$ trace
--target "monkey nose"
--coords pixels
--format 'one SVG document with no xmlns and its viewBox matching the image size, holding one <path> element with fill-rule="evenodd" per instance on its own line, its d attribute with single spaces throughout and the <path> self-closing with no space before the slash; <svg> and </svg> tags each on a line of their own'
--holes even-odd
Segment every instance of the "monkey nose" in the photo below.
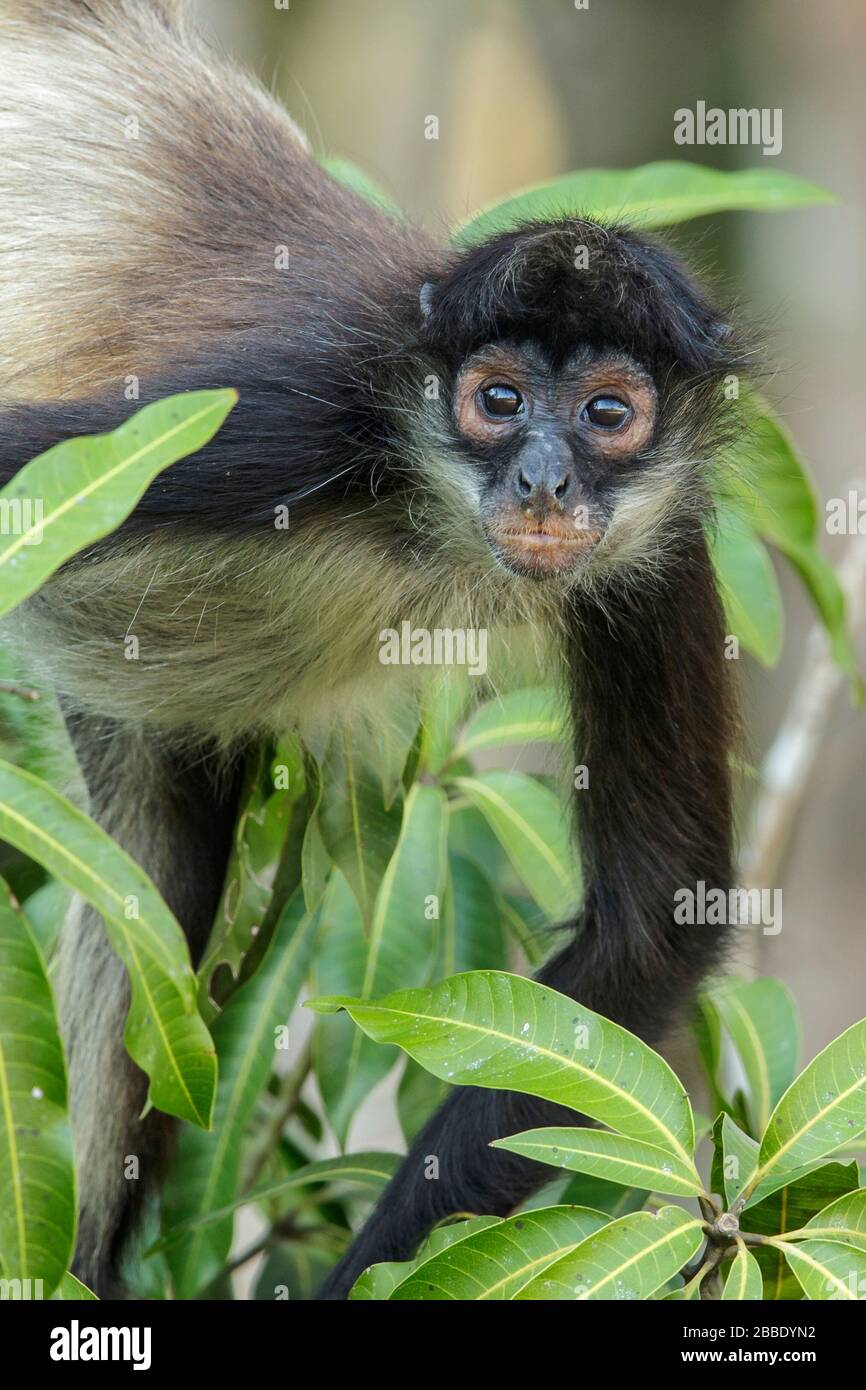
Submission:
<svg viewBox="0 0 866 1390">
<path fill-rule="evenodd" d="M 543 457 L 521 460 L 516 466 L 513 479 L 515 495 L 521 504 L 531 503 L 536 505 L 554 503 L 560 506 L 564 505 L 575 490 L 575 477 L 573 467 L 559 459 Z"/>
</svg>

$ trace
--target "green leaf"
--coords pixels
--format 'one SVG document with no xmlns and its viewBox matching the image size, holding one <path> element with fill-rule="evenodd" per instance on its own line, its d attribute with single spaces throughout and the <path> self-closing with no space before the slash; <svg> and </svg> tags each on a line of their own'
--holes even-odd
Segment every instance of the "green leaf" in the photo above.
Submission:
<svg viewBox="0 0 866 1390">
<path fill-rule="evenodd" d="M 442 919 L 441 943 L 435 972 L 437 976 L 485 968 L 497 969 L 507 967 L 507 955 L 503 921 L 495 890 L 478 865 L 460 855 L 452 853 L 449 857 L 449 878 Z"/>
<path fill-rule="evenodd" d="M 473 680 L 463 668 L 442 669 L 426 690 L 422 717 L 423 763 L 432 772 L 436 773 L 450 756 L 457 729 L 473 700 Z"/>
<path fill-rule="evenodd" d="M 747 1208 L 749 1229 L 757 1233 L 770 1235 L 785 1234 L 804 1225 L 812 1217 L 837 1199 L 857 1190 L 859 1177 L 856 1163 L 830 1162 L 811 1167 L 799 1176 L 785 1174 L 786 1183 L 763 1197 L 759 1191 L 760 1200 L 752 1199 Z"/>
<path fill-rule="evenodd" d="M 518 772 L 493 771 L 472 777 L 455 777 L 453 784 L 486 818 L 523 883 L 541 909 L 554 921 L 569 916 L 579 901 L 581 892 L 578 861 L 561 800 L 537 779 Z"/>
<path fill-rule="evenodd" d="M 799 1028 L 797 1010 L 791 993 L 782 982 L 771 978 L 764 978 L 750 982 L 738 981 L 725 982 L 713 990 L 709 997 L 734 1045 L 743 1065 L 749 1092 L 747 1104 L 752 1128 L 761 1135 L 767 1125 L 773 1107 L 794 1079 L 799 1045 Z"/>
<path fill-rule="evenodd" d="M 841 1196 L 813 1216 L 804 1227 L 816 1238 L 839 1241 L 866 1251 L 866 1190 L 858 1189 Z"/>
<path fill-rule="evenodd" d="M 819 523 L 814 488 L 789 434 L 765 402 L 756 398 L 744 441 L 734 448 L 719 475 L 725 477 L 725 488 L 748 526 L 781 551 L 798 572 L 830 636 L 835 661 L 846 674 L 856 677 L 856 662 L 851 635 L 847 625 L 845 599 L 835 571 L 818 549 Z"/>
<path fill-rule="evenodd" d="M 866 1252 L 853 1246 L 815 1239 L 796 1244 L 781 1243 L 787 1261 L 808 1299 L 815 1301 L 847 1300 L 860 1301 L 866 1296 Z"/>
<path fill-rule="evenodd" d="M 288 832 L 294 806 L 305 796 L 304 756 L 298 740 L 281 743 L 278 762 L 281 786 L 276 790 L 271 747 L 262 742 L 248 755 L 223 889 L 204 956 L 198 969 L 200 1009 L 208 1022 L 218 1011 L 208 993 L 215 969 L 226 964 L 237 979 L 242 963 L 260 930 L 273 897 L 275 867 Z"/>
<path fill-rule="evenodd" d="M 420 1248 L 415 1258 L 409 1261 L 378 1263 L 367 1269 L 354 1284 L 348 1297 L 353 1301 L 380 1301 L 389 1299 L 395 1288 L 412 1273 L 414 1269 L 435 1255 L 482 1230 L 500 1224 L 501 1218 L 489 1216 L 470 1219 L 435 1228 Z"/>
<path fill-rule="evenodd" d="M 711 991 L 704 991 L 698 996 L 692 1018 L 692 1030 L 709 1092 L 708 1101 L 713 1113 L 728 1111 L 730 1107 L 721 1089 L 720 1081 L 721 1071 L 721 1029 L 718 1015 L 712 1004 Z"/>
<path fill-rule="evenodd" d="M 584 1128 L 548 1127 L 531 1130 L 494 1142 L 492 1147 L 502 1148 L 552 1166 L 590 1174 L 623 1185 L 640 1185 L 656 1192 L 682 1196 L 703 1195 L 704 1187 L 693 1164 L 674 1158 L 668 1150 L 614 1133 Z"/>
<path fill-rule="evenodd" d="M 716 528 L 711 537 L 711 549 L 729 630 L 764 666 L 773 667 L 777 662 L 781 651 L 783 631 L 783 608 L 777 580 L 767 551 L 761 540 L 732 509 L 719 506 Z"/>
<path fill-rule="evenodd" d="M 750 1231 L 768 1236 L 787 1235 L 801 1231 L 813 1217 L 858 1188 L 857 1165 L 831 1162 L 808 1171 L 806 1175 L 791 1181 L 762 1200 L 749 1205 L 745 1223 Z M 772 1301 L 786 1300 L 800 1296 L 800 1287 L 788 1266 L 781 1246 L 761 1246 L 754 1252 L 763 1273 L 765 1298 Z M 826 1233 L 818 1229 L 814 1231 L 815 1238 L 826 1237 Z M 837 1238 L 844 1241 L 848 1239 L 844 1232 Z"/>
<path fill-rule="evenodd" d="M 560 1205 L 517 1215 L 475 1233 L 416 1266 L 415 1270 L 393 1290 L 391 1301 L 486 1301 L 511 1300 L 533 1279 L 607 1222 L 604 1214 Z"/>
<path fill-rule="evenodd" d="M 664 1301 L 701 1301 L 701 1286 L 704 1276 L 700 1271 L 690 1280 L 664 1294 L 657 1294 L 656 1297 Z"/>
<path fill-rule="evenodd" d="M 632 169 L 585 169 L 528 189 L 475 215 L 456 235 L 457 244 L 471 244 L 531 219 L 550 220 L 574 215 L 604 222 L 629 222 L 643 229 L 671 225 L 693 218 L 731 210 L 775 211 L 836 201 L 832 194 L 795 176 L 777 170 L 759 169 L 731 172 L 718 171 L 685 160 L 655 162 Z"/>
<path fill-rule="evenodd" d="M 66 1073 L 55 1008 L 45 968 L 36 940 L 5 884 L 0 879 L 0 1195 L 0 1274 L 6 1279 L 43 1281 L 42 1296 L 49 1296 L 64 1275 L 73 1247 L 76 1211 L 72 1142 L 68 1119 Z"/>
<path fill-rule="evenodd" d="M 351 1122 L 358 1107 L 395 1064 L 396 1051 L 378 1047 L 355 1028 L 347 1016 L 318 1018 L 313 1045 L 314 1068 L 327 1115 L 341 1145 L 345 1144 Z M 313 987 L 315 991 L 361 991 L 367 956 L 367 943 L 357 901 L 342 873 L 334 868 L 322 899 L 319 915 L 319 930 L 313 965 Z"/>
<path fill-rule="evenodd" d="M 643 1208 L 649 1195 L 649 1190 L 621 1186 L 586 1174 L 578 1174 L 570 1181 L 562 1192 L 560 1200 L 564 1203 L 583 1206 L 607 1213 L 613 1219 Z"/>
<path fill-rule="evenodd" d="M 360 917 L 348 899 L 344 881 L 335 873 L 322 905 L 322 933 L 316 955 L 316 987 L 350 988 L 364 998 L 394 988 L 399 982 L 422 983 L 429 978 L 434 962 L 437 921 L 433 914 L 444 900 L 446 861 L 447 809 L 444 794 L 438 787 L 415 784 L 407 795 L 401 833 L 396 849 L 384 872 L 374 905 L 369 936 L 365 938 Z M 316 1069 L 328 1113 L 340 1141 L 344 1142 L 357 1105 L 392 1066 L 395 1057 L 371 1046 L 358 1031 L 329 1020 L 319 1027 L 316 1043 Z"/>
<path fill-rule="evenodd" d="M 24 851 L 84 898 L 102 915 L 110 943 L 128 970 L 132 997 L 124 1034 L 127 1051 L 150 1079 L 149 1100 L 159 1109 L 207 1129 L 210 1125 L 216 1081 L 216 1058 L 211 1036 L 196 1009 L 196 982 L 182 930 L 144 872 L 95 823 L 46 784 L 22 770 L 0 762 L 0 836 Z"/>
<path fill-rule="evenodd" d="M 325 845 L 333 861 L 344 874 L 356 897 L 366 927 L 370 926 L 376 894 L 399 837 L 402 821 L 402 808 L 398 805 L 386 806 L 386 798 L 379 776 L 359 754 L 347 735 L 334 740 L 322 768 L 323 788 L 318 813 L 319 828 Z"/>
<path fill-rule="evenodd" d="M 66 1271 L 51 1297 L 56 1301 L 99 1301 L 97 1295 L 70 1273 Z"/>
<path fill-rule="evenodd" d="M 374 905 L 361 996 L 367 998 L 428 977 L 433 965 L 436 933 L 435 923 L 441 910 L 446 880 L 446 845 L 448 818 L 445 794 L 439 787 L 415 784 L 407 795 L 399 840 L 381 882 Z"/>
<path fill-rule="evenodd" d="M 380 1042 L 396 1043 L 434 1074 L 453 1083 L 524 1091 L 566 1105 L 637 1139 L 660 1146 L 688 1163 L 695 1147 L 691 1107 L 680 1083 L 665 1061 L 629 1032 L 551 989 L 518 976 L 484 971 L 454 976 L 429 989 L 400 991 L 375 1002 L 342 998 L 320 999 L 307 1005 L 325 1013 L 345 1008 L 368 1035 Z"/>
<path fill-rule="evenodd" d="M 640 1212 L 620 1218 L 590 1236 L 534 1279 L 517 1294 L 517 1298 L 548 1301 L 645 1300 L 675 1276 L 700 1248 L 704 1239 L 702 1222 L 677 1207 L 667 1206 L 656 1213 Z"/>
<path fill-rule="evenodd" d="M 281 915 L 268 950 L 256 973 L 235 993 L 212 1027 L 220 1069 L 212 1132 L 183 1129 L 165 1203 L 167 1227 L 193 1223 L 198 1216 L 229 1205 L 237 1195 L 240 1180 L 241 1146 L 247 1124 L 275 1063 L 278 1028 L 287 1028 L 290 1013 L 306 977 L 315 929 L 315 918 L 307 914 L 302 895 L 298 890 Z M 232 1223 L 229 1218 L 217 1225 L 193 1230 L 188 1239 L 173 1246 L 169 1259 L 176 1296 L 191 1299 L 220 1271 L 231 1245 Z"/>
<path fill-rule="evenodd" d="M 270 1248 L 256 1279 L 253 1297 L 256 1301 L 314 1301 L 317 1290 L 334 1264 L 334 1253 L 328 1248 L 313 1244 L 309 1238 L 296 1241 L 280 1241 Z"/>
<path fill-rule="evenodd" d="M 737 1253 L 728 1271 L 722 1295 L 723 1301 L 763 1301 L 763 1281 L 760 1267 L 756 1259 L 749 1252 L 743 1243 L 739 1241 Z"/>
<path fill-rule="evenodd" d="M 76 438 L 57 445 L 26 464 L 2 490 L 0 502 L 21 506 L 25 523 L 13 534 L 0 536 L 0 615 L 7 612 L 31 594 L 74 553 L 114 530 L 130 513 L 157 474 L 171 464 L 203 447 L 215 434 L 238 399 L 235 390 L 184 392 L 144 407 L 111 433 Z"/>
<path fill-rule="evenodd" d="M 35 935 L 43 957 L 50 960 L 59 935 L 62 924 L 70 903 L 70 894 L 63 884 L 52 878 L 27 897 L 24 907 L 27 920 Z"/>
<path fill-rule="evenodd" d="M 377 1152 L 359 1152 L 348 1155 L 311 1162 L 279 1181 L 257 1187 L 240 1195 L 222 1207 L 213 1209 L 173 1226 L 146 1251 L 148 1257 L 172 1248 L 186 1238 L 192 1231 L 204 1229 L 224 1220 L 243 1206 L 272 1202 L 310 1186 L 346 1184 L 350 1187 L 372 1188 L 378 1192 L 386 1186 L 403 1160 L 402 1155 Z"/>
<path fill-rule="evenodd" d="M 556 691 L 546 687 L 535 687 L 510 692 L 481 706 L 469 720 L 451 755 L 449 762 L 468 757 L 483 749 L 536 742 L 562 741 L 566 735 L 566 712 Z"/>
<path fill-rule="evenodd" d="M 772 1114 L 761 1144 L 759 1177 L 763 1179 L 772 1172 L 787 1172 L 822 1158 L 845 1141 L 866 1130 L 866 1020 L 860 1020 L 816 1056 L 781 1098 Z"/>
<path fill-rule="evenodd" d="M 743 1132 L 728 1113 L 724 1112 L 717 1117 L 713 1127 L 714 1150 L 711 1180 L 712 1191 L 724 1196 L 726 1205 L 730 1206 L 744 1188 L 756 1170 L 759 1146 L 757 1142 Z"/>
<path fill-rule="evenodd" d="M 405 215 L 395 201 L 377 185 L 373 179 L 354 163 L 342 157 L 330 156 L 321 161 L 323 168 L 336 180 L 358 194 L 368 202 L 400 221 L 405 221 Z"/>
</svg>

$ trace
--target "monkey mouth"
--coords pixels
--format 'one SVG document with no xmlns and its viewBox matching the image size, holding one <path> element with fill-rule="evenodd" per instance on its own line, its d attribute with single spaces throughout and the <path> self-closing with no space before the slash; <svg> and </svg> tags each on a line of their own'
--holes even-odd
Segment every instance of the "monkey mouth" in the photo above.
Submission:
<svg viewBox="0 0 866 1390">
<path fill-rule="evenodd" d="M 491 529 L 488 533 L 488 540 L 499 559 L 514 573 L 539 578 L 561 574 L 586 562 L 602 538 L 602 532 L 596 529 L 566 530 L 554 524 L 537 525 Z"/>
</svg>

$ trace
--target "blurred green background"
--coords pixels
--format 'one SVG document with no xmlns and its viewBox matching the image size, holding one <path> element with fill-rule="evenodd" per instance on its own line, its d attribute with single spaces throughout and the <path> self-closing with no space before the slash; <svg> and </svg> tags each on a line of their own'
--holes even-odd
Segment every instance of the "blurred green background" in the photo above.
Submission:
<svg viewBox="0 0 866 1390">
<path fill-rule="evenodd" d="M 826 186 L 840 197 L 838 205 L 778 215 L 730 214 L 688 225 L 676 237 L 688 254 L 761 331 L 773 372 L 763 385 L 809 461 L 822 498 L 842 495 L 866 475 L 860 433 L 866 348 L 863 337 L 866 188 L 864 151 L 866 8 L 859 0 L 734 0 L 724 5 L 697 0 L 591 0 L 584 11 L 569 0 L 290 0 L 286 9 L 269 0 L 196 0 L 203 26 L 220 48 L 257 73 L 305 128 L 318 155 L 341 155 L 357 162 L 430 230 L 442 232 L 488 201 L 580 166 L 634 166 L 647 161 L 686 157 L 724 168 L 751 168 L 769 162 L 758 147 L 680 148 L 673 142 L 674 110 L 704 100 L 709 105 L 783 109 L 783 150 L 772 164 Z M 775 879 L 785 898 L 782 934 L 748 942 L 749 963 L 789 982 L 803 1011 L 805 1058 L 866 1011 L 866 852 L 866 722 L 840 687 L 829 708 L 827 730 Z M 751 760 L 759 762 L 780 723 L 808 653 L 804 641 L 813 623 L 804 594 L 788 573 L 779 568 L 786 604 L 786 639 L 780 667 L 771 673 L 741 659 Z M 828 537 L 827 554 L 838 564 L 844 550 L 866 543 Z M 439 140 L 424 139 L 425 117 L 439 119 Z M 866 665 L 866 643 L 858 636 L 862 670 Z"/>
</svg>

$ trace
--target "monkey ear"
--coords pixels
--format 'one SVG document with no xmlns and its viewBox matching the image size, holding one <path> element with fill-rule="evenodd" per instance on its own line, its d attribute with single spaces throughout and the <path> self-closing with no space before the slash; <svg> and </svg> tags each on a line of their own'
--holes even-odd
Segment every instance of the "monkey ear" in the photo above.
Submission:
<svg viewBox="0 0 866 1390">
<path fill-rule="evenodd" d="M 436 287 L 433 282 L 428 281 L 423 284 L 419 293 L 419 301 L 422 317 L 425 321 L 429 320 L 433 312 L 433 298 Z"/>
</svg>

